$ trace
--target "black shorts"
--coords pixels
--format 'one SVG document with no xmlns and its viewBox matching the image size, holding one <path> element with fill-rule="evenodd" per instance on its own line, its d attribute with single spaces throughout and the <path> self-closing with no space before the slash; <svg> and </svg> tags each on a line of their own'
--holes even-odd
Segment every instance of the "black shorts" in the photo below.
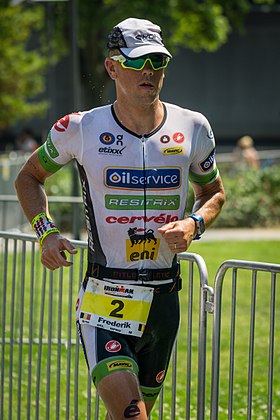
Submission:
<svg viewBox="0 0 280 420">
<path fill-rule="evenodd" d="M 121 370 L 129 370 L 137 374 L 143 395 L 145 400 L 152 400 L 156 398 L 159 393 L 165 378 L 174 342 L 176 338 L 179 326 L 180 316 L 178 291 L 175 290 L 170 293 L 155 294 L 153 300 L 148 319 L 147 324 L 142 337 L 129 336 L 83 324 L 80 323 L 77 316 L 77 325 L 86 360 L 95 385 L 105 376 L 113 372 Z M 81 289 L 78 302 L 82 300 L 83 291 Z M 78 303 L 77 308 L 78 311 L 80 306 Z"/>
</svg>

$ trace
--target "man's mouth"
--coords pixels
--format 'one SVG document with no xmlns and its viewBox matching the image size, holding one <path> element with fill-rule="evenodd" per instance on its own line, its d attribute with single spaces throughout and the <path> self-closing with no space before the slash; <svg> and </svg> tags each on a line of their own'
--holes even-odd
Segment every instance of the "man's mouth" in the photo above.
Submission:
<svg viewBox="0 0 280 420">
<path fill-rule="evenodd" d="M 147 81 L 143 81 L 145 82 L 140 83 L 140 86 L 148 87 L 152 87 L 153 89 L 154 86 L 151 82 Z"/>
</svg>

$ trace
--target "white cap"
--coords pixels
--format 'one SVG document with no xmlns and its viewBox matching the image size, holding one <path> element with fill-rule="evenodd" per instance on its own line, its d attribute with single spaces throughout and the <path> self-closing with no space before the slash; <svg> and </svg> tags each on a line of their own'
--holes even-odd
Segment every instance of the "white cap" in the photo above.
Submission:
<svg viewBox="0 0 280 420">
<path fill-rule="evenodd" d="M 113 29 L 108 38 L 109 38 L 108 47 L 120 49 L 124 56 L 131 58 L 135 58 L 152 53 L 158 53 L 166 55 L 172 58 L 172 56 L 168 50 L 164 46 L 161 34 L 161 28 L 158 26 L 147 20 L 135 18 L 128 18 L 116 25 Z"/>
</svg>

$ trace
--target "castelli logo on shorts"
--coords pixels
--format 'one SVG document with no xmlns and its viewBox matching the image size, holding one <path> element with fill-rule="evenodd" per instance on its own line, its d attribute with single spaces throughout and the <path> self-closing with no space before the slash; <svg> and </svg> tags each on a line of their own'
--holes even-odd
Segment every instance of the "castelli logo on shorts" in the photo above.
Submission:
<svg viewBox="0 0 280 420">
<path fill-rule="evenodd" d="M 163 382 L 165 374 L 165 370 L 161 371 L 156 375 L 156 381 L 159 383 Z"/>
<path fill-rule="evenodd" d="M 183 143 L 185 138 L 183 134 L 179 132 L 177 132 L 173 134 L 173 140 L 177 143 Z"/>
<path fill-rule="evenodd" d="M 66 131 L 67 127 L 68 127 L 70 118 L 69 115 L 67 115 L 59 120 L 55 123 L 54 127 L 57 131 L 62 132 Z"/>
<path fill-rule="evenodd" d="M 121 350 L 121 345 L 118 341 L 114 340 L 111 340 L 107 342 L 105 346 L 106 351 L 111 352 L 117 352 Z"/>
</svg>

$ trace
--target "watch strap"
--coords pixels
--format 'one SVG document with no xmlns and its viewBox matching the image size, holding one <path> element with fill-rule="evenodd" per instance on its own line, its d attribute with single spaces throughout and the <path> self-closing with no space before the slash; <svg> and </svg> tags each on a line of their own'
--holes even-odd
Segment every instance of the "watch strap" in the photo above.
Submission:
<svg viewBox="0 0 280 420">
<path fill-rule="evenodd" d="M 192 239 L 194 240 L 198 240 L 200 239 L 202 234 L 204 233 L 205 229 L 204 221 L 202 217 L 202 216 L 197 215 L 194 213 L 191 214 L 186 217 L 192 218 L 195 222 L 196 228 L 196 236 Z"/>
</svg>

